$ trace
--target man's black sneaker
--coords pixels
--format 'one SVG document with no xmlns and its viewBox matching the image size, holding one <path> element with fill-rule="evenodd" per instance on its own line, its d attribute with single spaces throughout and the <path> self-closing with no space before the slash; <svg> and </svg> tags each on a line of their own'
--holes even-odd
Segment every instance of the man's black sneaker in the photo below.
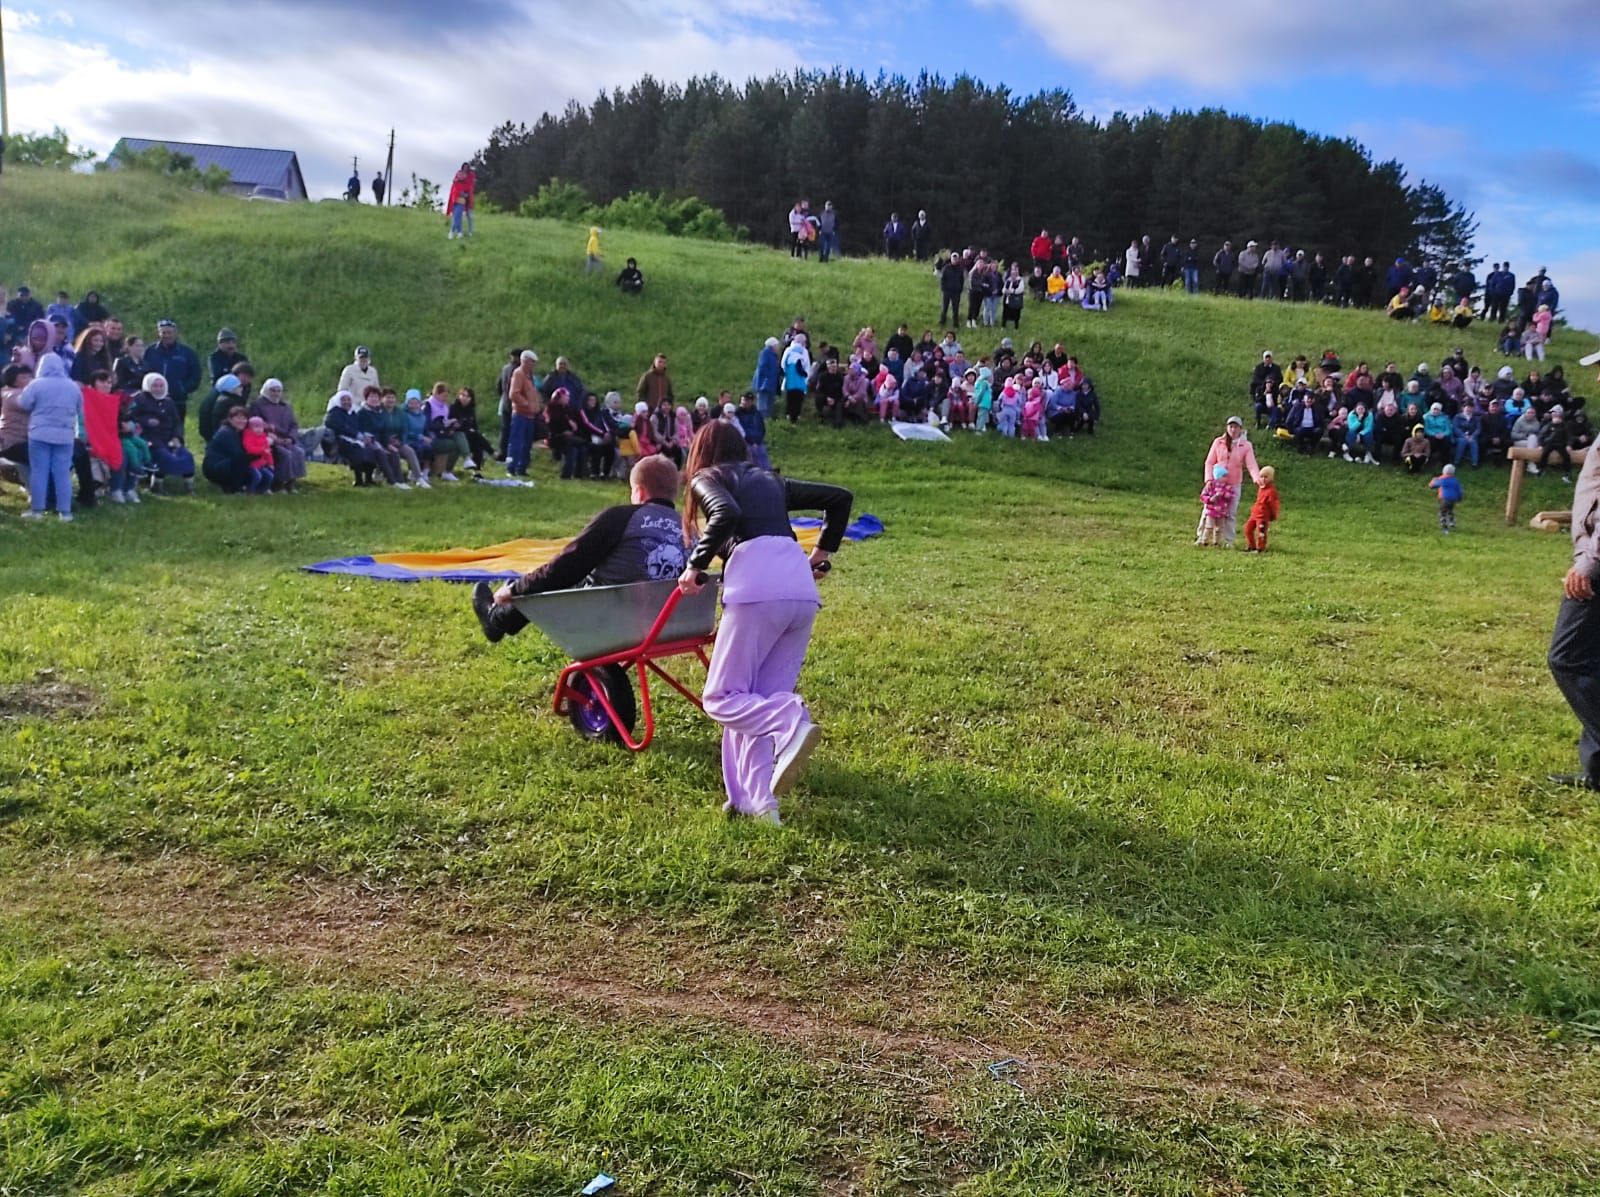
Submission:
<svg viewBox="0 0 1600 1197">
<path fill-rule="evenodd" d="M 503 637 L 503 633 L 496 625 L 493 619 L 494 601 L 494 590 L 487 582 L 479 582 L 474 585 L 472 592 L 472 606 L 487 639 L 492 643 L 500 641 Z"/>
<path fill-rule="evenodd" d="M 1584 774 L 1550 774 L 1547 779 L 1552 783 L 1563 786 L 1592 790 L 1600 790 L 1600 782 Z"/>
</svg>

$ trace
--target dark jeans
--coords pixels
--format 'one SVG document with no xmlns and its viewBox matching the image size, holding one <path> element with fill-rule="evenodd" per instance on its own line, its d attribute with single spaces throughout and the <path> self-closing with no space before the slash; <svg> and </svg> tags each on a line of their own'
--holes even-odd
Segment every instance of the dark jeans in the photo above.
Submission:
<svg viewBox="0 0 1600 1197">
<path fill-rule="evenodd" d="M 785 397 L 786 411 L 787 418 L 791 424 L 797 424 L 803 412 L 806 391 L 795 389 L 787 389 L 784 393 Z"/>
<path fill-rule="evenodd" d="M 1592 780 L 1600 779 L 1600 599 L 1585 601 L 1563 599 L 1559 609 L 1548 654 L 1548 664 L 1555 681 L 1580 724 L 1579 753 L 1580 770 Z"/>
<path fill-rule="evenodd" d="M 1561 458 L 1563 473 L 1570 474 L 1572 464 L 1570 452 L 1566 448 L 1546 447 L 1541 454 L 1539 465 L 1541 469 L 1547 468 L 1552 454 L 1559 454 Z"/>
<path fill-rule="evenodd" d="M 1218 273 L 1215 278 L 1213 291 L 1217 294 L 1228 294 L 1232 289 L 1232 273 Z"/>
<path fill-rule="evenodd" d="M 950 324 L 960 324 L 960 309 L 961 297 L 959 293 L 953 294 L 943 291 L 939 324 L 943 327 L 946 323 L 946 315 L 948 315 Z"/>
<path fill-rule="evenodd" d="M 600 479 L 609 478 L 615 463 L 617 451 L 615 442 L 607 442 L 605 445 L 588 445 L 588 454 L 589 476 Z"/>
<path fill-rule="evenodd" d="M 205 478 L 226 493 L 236 493 L 249 489 L 251 482 L 251 472 L 248 463 L 240 463 L 229 470 L 215 465 L 202 466 Z"/>
<path fill-rule="evenodd" d="M 1013 305 L 1008 304 L 1003 306 L 1002 310 L 1001 327 L 1004 328 L 1008 322 L 1015 329 L 1020 330 L 1020 319 L 1022 312 L 1022 304 Z"/>
</svg>

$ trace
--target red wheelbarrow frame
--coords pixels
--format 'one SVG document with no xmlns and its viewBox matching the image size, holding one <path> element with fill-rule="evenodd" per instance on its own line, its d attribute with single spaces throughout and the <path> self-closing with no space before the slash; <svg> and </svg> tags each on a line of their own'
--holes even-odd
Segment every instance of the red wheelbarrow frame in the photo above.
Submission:
<svg viewBox="0 0 1600 1197">
<path fill-rule="evenodd" d="M 637 646 L 569 664 L 559 675 L 551 708 L 558 715 L 567 715 L 572 701 L 596 701 L 604 711 L 623 745 L 632 752 L 642 751 L 652 742 L 655 728 L 648 675 L 653 672 L 702 710 L 704 706 L 701 698 L 660 666 L 657 661 L 676 656 L 695 655 L 708 670 L 710 663 L 706 649 L 715 641 L 715 630 L 706 636 L 662 642 L 657 641 L 684 595 L 683 590 L 674 587 L 643 641 Z M 625 671 L 636 669 L 639 683 L 640 705 L 644 723 L 643 737 L 636 742 L 610 701 L 604 683 L 596 677 L 589 677 L 589 695 L 579 694 L 572 684 L 574 676 L 618 664 Z"/>
</svg>

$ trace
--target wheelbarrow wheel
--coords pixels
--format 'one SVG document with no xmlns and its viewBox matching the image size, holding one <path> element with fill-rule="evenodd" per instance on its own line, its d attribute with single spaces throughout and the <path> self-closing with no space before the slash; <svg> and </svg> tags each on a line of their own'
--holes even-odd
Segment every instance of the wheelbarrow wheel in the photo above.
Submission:
<svg viewBox="0 0 1600 1197">
<path fill-rule="evenodd" d="M 605 696 L 631 736 L 636 724 L 637 712 L 635 696 L 626 670 L 615 664 L 577 674 L 570 683 L 573 696 L 569 703 L 569 718 L 575 730 L 586 740 L 598 742 L 606 741 L 621 744 L 622 739 L 603 706 L 595 697 L 595 678 L 604 688 Z"/>
</svg>

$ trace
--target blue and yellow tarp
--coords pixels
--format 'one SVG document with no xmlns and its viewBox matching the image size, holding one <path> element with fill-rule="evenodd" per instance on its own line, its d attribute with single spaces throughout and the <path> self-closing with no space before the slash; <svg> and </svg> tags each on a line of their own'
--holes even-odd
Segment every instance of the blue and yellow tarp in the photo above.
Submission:
<svg viewBox="0 0 1600 1197">
<path fill-rule="evenodd" d="M 519 539 L 479 548 L 456 548 L 435 552 L 397 553 L 343 557 L 302 567 L 310 573 L 346 575 L 401 582 L 433 581 L 466 582 L 511 580 L 548 562 L 568 543 L 568 539 Z M 884 524 L 874 515 L 863 514 L 850 524 L 845 535 L 846 541 L 861 541 L 883 534 Z M 824 522 L 818 519 L 804 518 L 791 521 L 800 543 L 809 550 L 815 546 Z"/>
</svg>

